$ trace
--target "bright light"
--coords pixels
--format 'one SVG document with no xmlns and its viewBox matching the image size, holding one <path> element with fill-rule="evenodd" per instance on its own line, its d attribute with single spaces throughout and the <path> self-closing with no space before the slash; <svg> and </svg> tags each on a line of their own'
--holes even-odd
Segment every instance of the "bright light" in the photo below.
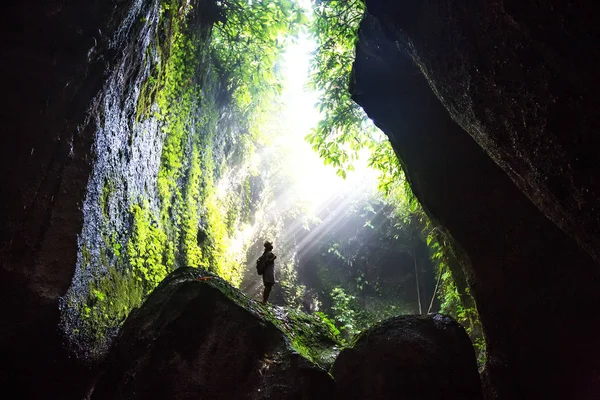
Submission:
<svg viewBox="0 0 600 400">
<path fill-rule="evenodd" d="M 331 166 L 326 166 L 323 161 L 312 149 L 304 138 L 319 121 L 319 113 L 315 106 L 318 100 L 319 93 L 309 90 L 306 86 L 309 75 L 311 58 L 310 54 L 317 45 L 309 36 L 303 35 L 294 43 L 290 44 L 286 50 L 282 71 L 285 77 L 284 91 L 282 97 L 285 106 L 284 117 L 287 127 L 285 134 L 278 135 L 274 143 L 290 153 L 288 163 L 294 174 L 294 188 L 289 188 L 299 196 L 298 200 L 303 201 L 311 206 L 313 213 L 323 207 L 326 202 L 340 194 L 344 194 L 347 198 L 354 197 L 365 190 L 374 191 L 377 184 L 378 172 L 367 167 L 368 150 L 363 151 L 358 161 L 354 162 L 355 171 L 349 171 L 345 180 L 338 176 L 335 169 Z"/>
<path fill-rule="evenodd" d="M 282 96 L 277 100 L 281 107 L 269 115 L 268 122 L 259 127 L 259 131 L 266 143 L 243 166 L 229 171 L 220 180 L 217 193 L 223 201 L 231 189 L 249 170 L 262 176 L 262 183 L 271 190 L 263 190 L 254 217 L 255 224 L 242 227 L 231 241 L 229 251 L 237 259 L 257 237 L 277 240 L 279 250 L 284 243 L 293 244 L 299 253 L 305 252 L 319 243 L 323 236 L 346 220 L 343 216 L 357 200 L 366 199 L 376 195 L 379 172 L 367 167 L 368 149 L 362 152 L 358 160 L 353 162 L 354 171 L 348 171 L 346 180 L 336 174 L 336 168 L 326 164 L 304 139 L 318 123 L 320 116 L 316 106 L 319 94 L 307 88 L 312 53 L 317 45 L 306 35 L 302 35 L 293 43 L 288 44 L 280 70 L 284 78 Z M 260 281 L 252 281 L 248 290 L 255 290 Z M 299 242 L 292 241 L 300 237 Z"/>
</svg>

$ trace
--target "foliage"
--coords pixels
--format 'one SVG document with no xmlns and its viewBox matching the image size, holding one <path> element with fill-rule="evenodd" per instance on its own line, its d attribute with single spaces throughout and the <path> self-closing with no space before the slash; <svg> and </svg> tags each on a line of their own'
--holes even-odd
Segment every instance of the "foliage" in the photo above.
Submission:
<svg viewBox="0 0 600 400">
<path fill-rule="evenodd" d="M 281 89 L 280 79 L 277 75 L 275 66 L 288 38 L 297 32 L 298 26 L 306 23 L 307 18 L 302 9 L 292 0 L 266 0 L 258 1 L 236 0 L 228 0 L 220 3 L 226 19 L 216 23 L 211 45 L 218 69 L 222 78 L 240 110 L 245 113 L 250 110 L 259 115 L 258 109 L 269 103 L 273 95 L 279 93 Z"/>
<path fill-rule="evenodd" d="M 299 283 L 297 270 L 298 266 L 295 257 L 285 259 L 284 257 L 283 262 L 278 262 L 278 274 L 280 277 L 280 282 L 281 290 L 283 293 L 283 298 L 286 305 L 299 309 L 306 293 L 306 286 Z"/>
<path fill-rule="evenodd" d="M 361 306 L 355 296 L 349 294 L 341 287 L 335 287 L 330 294 L 332 300 L 331 313 L 332 317 L 341 333 L 340 336 L 344 343 L 350 343 L 355 336 L 376 323 L 391 317 L 405 313 L 401 306 L 388 299 L 382 299 L 376 303 L 375 307 L 368 309 Z"/>
<path fill-rule="evenodd" d="M 198 153 L 198 149 L 195 145 L 191 150 L 190 165 L 188 173 L 187 181 L 185 185 L 184 205 L 185 205 L 182 215 L 182 250 L 184 257 L 185 266 L 201 266 L 203 253 L 197 241 L 198 233 L 198 210 L 200 206 L 200 197 L 202 178 L 204 177 L 201 166 L 201 160 Z"/>
<path fill-rule="evenodd" d="M 329 318 L 325 313 L 317 311 L 313 314 L 315 315 L 321 319 L 321 321 L 327 325 L 335 337 L 339 337 L 340 333 L 340 330 L 336 327 L 335 322 L 335 321 Z"/>
<path fill-rule="evenodd" d="M 472 341 L 476 351 L 479 366 L 483 368 L 486 358 L 486 346 L 482 331 L 482 328 L 475 302 L 467 285 L 463 270 L 463 266 L 466 262 L 459 263 L 454 255 L 454 246 L 447 244 L 443 247 L 436 243 L 440 250 L 433 255 L 438 259 L 439 298 L 441 303 L 440 312 L 450 315 L 458 321 L 465 329 L 469 335 Z"/>
<path fill-rule="evenodd" d="M 225 161 L 218 159 L 213 149 L 218 145 L 217 128 L 219 123 L 218 100 L 221 82 L 212 89 L 207 82 L 223 81 L 226 77 L 216 76 L 202 60 L 206 60 L 206 48 L 200 44 L 209 39 L 198 36 L 177 20 L 172 27 L 172 37 L 163 80 L 164 84 L 157 92 L 157 104 L 166 135 L 158 178 L 158 185 L 161 202 L 161 221 L 168 229 L 170 242 L 181 243 L 182 256 L 186 266 L 205 266 L 236 285 L 240 283 L 242 266 L 227 254 L 232 234 L 232 227 L 237 221 L 238 209 L 244 205 L 234 204 L 216 195 L 215 181 L 219 170 Z M 224 52 L 216 50 L 221 46 L 228 51 L 236 47 L 237 41 L 232 36 L 222 36 L 224 29 L 229 33 L 240 28 L 239 24 L 246 23 L 244 33 L 252 36 L 256 29 L 266 29 L 255 18 L 267 18 L 264 11 L 255 15 L 246 11 L 249 5 L 242 2 L 222 3 L 227 19 L 227 25 L 219 24 L 210 37 L 209 51 L 213 57 L 211 62 L 219 68 L 224 67 L 233 68 Z M 226 82 L 229 89 L 235 91 L 240 82 L 232 81 Z M 242 122 L 247 115 L 239 115 L 236 120 Z M 239 110 L 240 97 L 238 95 L 235 109 Z M 233 76 L 239 76 L 242 70 L 236 70 Z M 198 241 L 199 236 L 206 239 Z"/>
<path fill-rule="evenodd" d="M 362 1 L 323 0 L 316 3 L 314 9 L 314 18 L 309 30 L 318 44 L 312 64 L 311 88 L 322 92 L 318 106 L 322 118 L 315 130 L 306 138 L 323 159 L 326 164 L 330 164 L 337 169 L 338 175 L 345 177 L 346 170 L 352 170 L 352 161 L 356 159 L 360 150 L 370 145 L 374 140 L 376 134 L 365 113 L 351 98 L 348 89 L 355 54 L 354 50 L 357 37 L 357 31 L 364 12 L 364 5 Z"/>
<path fill-rule="evenodd" d="M 274 314 L 282 323 L 278 324 L 282 330 L 288 334 L 291 339 L 292 347 L 301 354 L 316 364 L 326 369 L 333 364 L 336 354 L 336 348 L 341 347 L 340 339 L 336 333 L 335 328 L 318 316 L 307 314 L 294 309 L 284 309 L 286 314 L 282 315 L 275 310 Z"/>
<path fill-rule="evenodd" d="M 223 214 L 223 210 L 221 202 L 217 199 L 215 194 L 211 193 L 205 198 L 204 205 L 206 209 L 207 217 L 207 222 L 206 233 L 207 239 L 202 245 L 204 255 L 201 265 L 205 266 L 216 273 L 220 276 L 237 286 L 241 281 L 244 266 L 236 261 L 228 251 L 230 239 L 227 224 L 227 214 Z"/>
<path fill-rule="evenodd" d="M 110 238 L 103 234 L 106 247 L 101 247 L 99 261 L 106 272 L 89 282 L 87 294 L 84 298 L 72 294 L 68 299 L 70 306 L 78 313 L 81 323 L 72 333 L 88 346 L 84 351 L 87 357 L 99 357 L 105 351 L 109 341 L 132 310 L 140 305 L 149 292 L 165 277 L 173 263 L 173 251 L 164 232 L 157 225 L 147 203 L 133 205 L 129 211 L 132 222 L 132 231 L 126 247 L 126 251 L 122 251 L 120 243 L 114 236 Z M 91 265 L 91 255 L 84 245 L 81 252 L 82 256 L 81 263 L 82 269 Z M 111 252 L 114 257 L 109 257 L 108 252 Z"/>
<path fill-rule="evenodd" d="M 168 47 L 163 75 L 160 80 L 161 85 L 156 96 L 156 102 L 158 106 L 157 116 L 162 122 L 162 129 L 165 135 L 161 158 L 161 163 L 157 179 L 159 195 L 164 212 L 162 218 L 168 218 L 167 214 L 174 200 L 181 200 L 181 193 L 178 183 L 184 172 L 184 153 L 186 146 L 186 140 L 193 127 L 194 113 L 202 95 L 198 83 L 194 81 L 198 61 L 201 57 L 195 44 L 198 39 L 186 34 L 182 22 L 174 18 L 172 28 L 172 36 Z"/>
<path fill-rule="evenodd" d="M 333 317 L 339 328 L 340 332 L 343 332 L 346 339 L 347 339 L 359 333 L 362 328 L 357 320 L 359 315 L 358 311 L 356 310 L 355 297 L 350 295 L 346 294 L 342 288 L 336 287 L 331 291 L 331 296 L 333 303 L 332 307 Z"/>
<path fill-rule="evenodd" d="M 85 336 L 88 343 L 104 343 L 107 335 L 111 335 L 111 330 L 106 327 L 116 328 L 120 326 L 132 310 L 140 305 L 144 297 L 144 293 L 135 276 L 129 272 L 120 272 L 114 267 L 109 267 L 107 274 L 100 279 L 93 282 L 90 286 L 90 294 L 84 303 L 80 305 L 83 325 L 73 333 Z"/>
</svg>

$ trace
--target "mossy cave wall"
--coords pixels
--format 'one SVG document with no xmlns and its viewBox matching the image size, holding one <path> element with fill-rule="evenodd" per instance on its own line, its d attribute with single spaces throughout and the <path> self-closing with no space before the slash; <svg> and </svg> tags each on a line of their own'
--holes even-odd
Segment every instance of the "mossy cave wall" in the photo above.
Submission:
<svg viewBox="0 0 600 400">
<path fill-rule="evenodd" d="M 126 316 L 172 271 L 181 266 L 207 267 L 235 285 L 240 284 L 244 267 L 231 257 L 225 257 L 227 241 L 244 209 L 249 211 L 244 189 L 245 177 L 240 175 L 233 201 L 224 201 L 217 196 L 216 184 L 222 172 L 231 167 L 234 154 L 243 152 L 241 136 L 247 134 L 240 125 L 225 87 L 212 62 L 211 23 L 202 4 L 173 1 L 144 1 L 127 16 L 134 21 L 128 33 L 129 40 L 119 64 L 111 72 L 90 116 L 96 128 L 92 172 L 83 206 L 83 228 L 78 240 L 79 251 L 73 284 L 61 300 L 62 326 L 75 350 L 88 359 L 101 357 Z M 238 142 L 237 149 L 231 151 L 234 142 Z"/>
<path fill-rule="evenodd" d="M 242 173 L 224 195 L 215 189 L 220 176 L 243 159 L 248 125 L 232 103 L 230 93 L 214 65 L 210 40 L 215 9 L 212 2 L 136 0 L 86 4 L 11 4 L 6 13 L 20 17 L 5 23 L 11 43 L 6 49 L 11 58 L 6 64 L 14 78 L 7 91 L 14 96 L 6 114 L 5 125 L 12 133 L 2 145 L 2 233 L 2 290 L 13 306 L 3 317 L 2 348 L 9 361 L 1 382 L 26 387 L 23 397 L 35 397 L 49 388 L 62 393 L 61 381 L 47 373 L 51 365 L 72 368 L 71 375 L 89 376 L 89 369 L 77 367 L 69 352 L 88 362 L 101 358 L 126 317 L 168 273 L 181 266 L 201 266 L 209 269 L 236 285 L 241 282 L 243 264 L 224 255 L 237 223 L 251 214 L 250 178 Z M 30 373 L 37 374 L 43 384 L 27 387 L 21 380 Z M 21 37 L 21 26 L 32 28 Z M 17 60 L 26 66 L 15 70 Z"/>
</svg>

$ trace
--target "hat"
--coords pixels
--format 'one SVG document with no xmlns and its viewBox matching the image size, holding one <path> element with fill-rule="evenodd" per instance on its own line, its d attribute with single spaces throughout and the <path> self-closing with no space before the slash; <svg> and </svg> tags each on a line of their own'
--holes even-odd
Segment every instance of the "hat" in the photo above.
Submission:
<svg viewBox="0 0 600 400">
<path fill-rule="evenodd" d="M 265 241 L 264 246 L 266 248 L 273 248 L 273 246 L 271 242 L 267 241 Z"/>
</svg>

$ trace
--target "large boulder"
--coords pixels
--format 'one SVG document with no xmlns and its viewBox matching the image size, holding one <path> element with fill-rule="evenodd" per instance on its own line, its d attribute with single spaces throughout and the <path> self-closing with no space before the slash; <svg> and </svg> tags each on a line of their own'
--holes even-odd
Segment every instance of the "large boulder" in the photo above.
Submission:
<svg viewBox="0 0 600 400">
<path fill-rule="evenodd" d="M 337 385 L 336 398 L 347 400 L 357 399 L 373 399 L 434 400 L 443 399 L 480 400 L 482 395 L 474 350 L 464 329 L 449 317 L 438 314 L 421 316 L 401 316 L 390 319 L 362 333 L 351 348 L 345 349 L 339 355 L 334 365 L 333 372 Z"/>
<path fill-rule="evenodd" d="M 415 194 L 434 221 L 451 233 L 465 267 L 471 292 L 476 300 L 487 344 L 486 387 L 490 398 L 516 399 L 549 398 L 585 398 L 599 392 L 600 342 L 597 337 L 600 321 L 589 317 L 589 310 L 600 308 L 600 266 L 568 235 L 547 218 L 523 193 L 508 176 L 452 118 L 405 47 L 383 30 L 379 19 L 369 16 L 362 24 L 354 69 L 353 96 L 373 120 L 388 136 L 404 167 Z M 502 113 L 503 108 L 493 108 L 495 112 Z"/>
<path fill-rule="evenodd" d="M 150 399 L 329 399 L 334 395 L 334 381 L 326 371 L 335 356 L 335 341 L 330 338 L 328 329 L 318 318 L 277 308 L 265 307 L 248 298 L 216 276 L 191 268 L 180 268 L 164 280 L 139 310 L 131 314 L 124 325 L 122 334 L 108 358 L 106 370 L 99 380 L 91 396 L 91 400 Z"/>
</svg>

